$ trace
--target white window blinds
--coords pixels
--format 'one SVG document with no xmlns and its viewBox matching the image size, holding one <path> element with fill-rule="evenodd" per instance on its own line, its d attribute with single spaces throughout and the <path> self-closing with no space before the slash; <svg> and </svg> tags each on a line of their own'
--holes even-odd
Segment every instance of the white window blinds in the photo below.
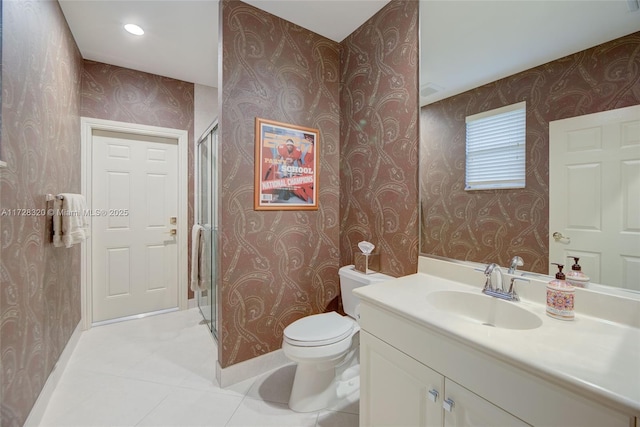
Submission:
<svg viewBox="0 0 640 427">
<path fill-rule="evenodd" d="M 526 101 L 466 117 L 466 183 L 465 190 L 525 188 L 526 112 Z"/>
</svg>

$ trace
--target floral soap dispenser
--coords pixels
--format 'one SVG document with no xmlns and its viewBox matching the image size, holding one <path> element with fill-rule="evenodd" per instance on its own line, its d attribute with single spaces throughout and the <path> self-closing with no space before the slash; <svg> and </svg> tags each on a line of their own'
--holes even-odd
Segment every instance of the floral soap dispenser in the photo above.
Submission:
<svg viewBox="0 0 640 427">
<path fill-rule="evenodd" d="M 558 266 L 558 273 L 555 274 L 555 279 L 548 283 L 546 289 L 547 293 L 546 312 L 551 317 L 562 320 L 574 320 L 574 304 L 575 288 L 565 280 L 565 275 L 562 271 L 564 265 L 553 263 L 553 264 Z"/>
<path fill-rule="evenodd" d="M 584 288 L 588 286 L 590 279 L 582 270 L 580 265 L 578 263 L 580 258 L 572 256 L 568 256 L 574 260 L 571 271 L 567 272 L 566 277 L 566 281 L 573 286 L 578 287 Z"/>
</svg>

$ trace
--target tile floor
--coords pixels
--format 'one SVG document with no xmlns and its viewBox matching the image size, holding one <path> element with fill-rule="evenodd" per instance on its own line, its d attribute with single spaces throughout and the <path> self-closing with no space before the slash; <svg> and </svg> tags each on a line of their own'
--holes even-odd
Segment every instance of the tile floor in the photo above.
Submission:
<svg viewBox="0 0 640 427">
<path fill-rule="evenodd" d="M 197 308 L 97 327 L 83 333 L 47 408 L 40 425 L 44 427 L 135 426 L 225 426 L 244 427 L 279 426 L 358 427 L 358 400 L 347 403 L 345 407 L 304 414 L 290 411 L 287 404 L 295 370 L 295 365 L 289 365 L 223 389 L 219 387 L 215 378 L 217 348 Z"/>
</svg>

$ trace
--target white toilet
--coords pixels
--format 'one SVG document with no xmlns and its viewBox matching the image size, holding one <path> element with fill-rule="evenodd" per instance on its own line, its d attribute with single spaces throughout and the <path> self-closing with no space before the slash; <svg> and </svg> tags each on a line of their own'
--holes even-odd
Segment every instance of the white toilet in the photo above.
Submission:
<svg viewBox="0 0 640 427">
<path fill-rule="evenodd" d="M 359 390 L 359 365 L 358 358 L 359 342 L 357 334 L 360 328 L 357 322 L 358 317 L 357 306 L 360 300 L 352 294 L 354 288 L 392 279 L 393 277 L 379 273 L 365 274 L 355 271 L 353 264 L 339 269 L 342 302 L 346 317 L 334 312 L 312 315 L 299 319 L 285 328 L 282 349 L 288 358 L 298 363 L 289 403 L 291 409 L 298 412 L 311 412 L 334 406 L 347 396 Z"/>
</svg>

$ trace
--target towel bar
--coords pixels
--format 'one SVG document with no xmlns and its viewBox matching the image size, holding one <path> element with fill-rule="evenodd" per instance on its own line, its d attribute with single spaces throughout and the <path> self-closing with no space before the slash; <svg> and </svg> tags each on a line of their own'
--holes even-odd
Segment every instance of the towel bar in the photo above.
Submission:
<svg viewBox="0 0 640 427">
<path fill-rule="evenodd" d="M 53 194 L 46 194 L 46 201 L 52 201 L 56 199 L 63 200 L 64 198 L 64 196 L 58 195 L 54 196 Z"/>
</svg>

